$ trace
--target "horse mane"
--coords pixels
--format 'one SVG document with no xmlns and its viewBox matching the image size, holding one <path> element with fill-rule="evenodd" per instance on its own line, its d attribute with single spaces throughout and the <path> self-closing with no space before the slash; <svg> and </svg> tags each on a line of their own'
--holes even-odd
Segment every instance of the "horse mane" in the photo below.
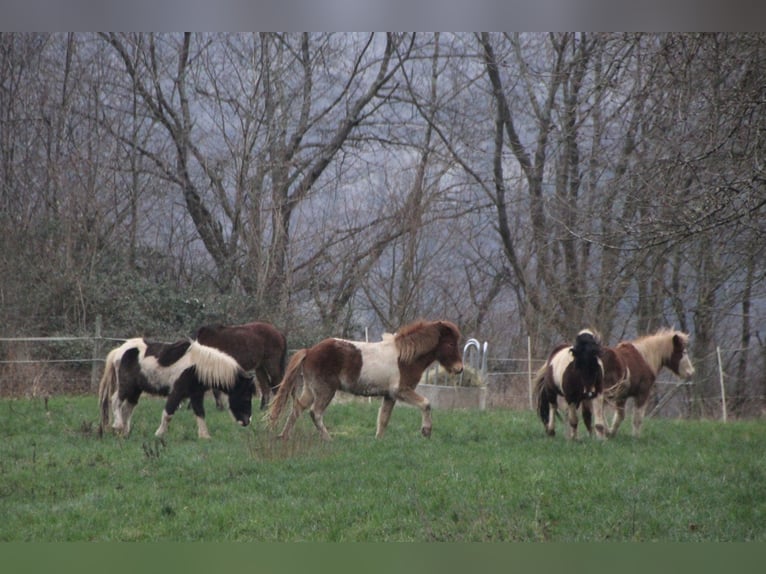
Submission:
<svg viewBox="0 0 766 574">
<path fill-rule="evenodd" d="M 165 367 L 172 365 L 181 359 L 187 352 L 190 345 L 190 340 L 184 339 L 171 343 L 161 343 L 158 345 L 160 349 L 157 358 L 159 365 Z"/>
<path fill-rule="evenodd" d="M 461 334 L 456 325 L 448 321 L 431 321 L 419 320 L 400 329 L 394 336 L 394 341 L 399 352 L 399 359 L 404 363 L 409 363 L 422 354 L 434 350 L 439 343 L 444 329 L 449 330 L 458 341 Z"/>
<path fill-rule="evenodd" d="M 230 389 L 234 387 L 241 372 L 241 368 L 236 360 L 228 354 L 212 347 L 201 344 L 195 340 L 189 343 L 188 352 L 200 381 L 211 387 L 225 389 Z"/>
<path fill-rule="evenodd" d="M 689 335 L 679 330 L 668 328 L 661 328 L 654 333 L 641 336 L 631 342 L 635 348 L 639 351 L 649 365 L 656 370 L 662 365 L 663 361 L 671 356 L 673 352 L 673 340 L 674 336 L 678 336 L 686 348 L 688 344 Z"/>
</svg>

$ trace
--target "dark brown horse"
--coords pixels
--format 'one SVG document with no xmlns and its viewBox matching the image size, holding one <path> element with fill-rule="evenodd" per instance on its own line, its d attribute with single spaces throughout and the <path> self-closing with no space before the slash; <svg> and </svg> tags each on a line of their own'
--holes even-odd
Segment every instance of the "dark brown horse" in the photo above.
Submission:
<svg viewBox="0 0 766 574">
<path fill-rule="evenodd" d="M 595 418 L 595 429 L 598 436 L 603 437 L 605 433 L 605 426 L 603 416 L 603 366 L 601 362 L 601 351 L 600 338 L 590 330 L 584 330 L 577 334 L 574 345 L 563 344 L 554 348 L 544 366 L 538 371 L 535 384 L 535 390 L 538 400 L 538 411 L 548 436 L 555 436 L 555 418 L 557 409 L 558 397 L 563 395 L 568 409 L 569 436 L 573 439 L 577 438 L 578 419 L 577 410 L 582 404 L 582 416 L 589 434 L 593 434 L 593 418 Z"/>
<path fill-rule="evenodd" d="M 167 431 L 168 423 L 182 401 L 188 398 L 197 420 L 199 438 L 210 438 L 204 418 L 203 398 L 206 391 L 217 387 L 229 395 L 229 408 L 236 421 L 243 426 L 249 425 L 252 414 L 252 396 L 255 390 L 252 378 L 246 375 L 234 358 L 214 348 L 202 345 L 195 341 L 183 340 L 172 343 L 151 342 L 141 338 L 133 338 L 109 352 L 106 359 L 104 372 L 99 385 L 100 424 L 98 433 L 102 434 L 109 422 L 109 403 L 111 398 L 113 417 L 112 427 L 115 431 L 126 436 L 130 433 L 132 413 L 143 392 L 167 397 L 160 425 L 155 434 L 160 437 Z"/>
<path fill-rule="evenodd" d="M 216 348 L 233 357 L 244 371 L 253 372 L 257 380 L 261 394 L 261 409 L 265 409 L 271 397 L 275 392 L 284 374 L 286 362 L 287 345 L 285 336 L 271 324 L 263 322 L 252 322 L 247 324 L 226 326 L 222 325 L 209 325 L 198 328 L 195 338 L 199 343 Z"/>
<path fill-rule="evenodd" d="M 422 414 L 421 434 L 430 438 L 432 425 L 430 401 L 414 391 L 422 374 L 429 365 L 437 361 L 450 373 L 461 373 L 463 368 L 459 345 L 461 335 L 456 325 L 447 321 L 419 321 L 400 329 L 395 335 L 385 334 L 381 342 L 369 343 L 332 338 L 324 340 L 309 349 L 302 349 L 291 358 L 277 394 L 270 408 L 269 419 L 271 428 L 275 427 L 290 395 L 294 397 L 292 410 L 280 436 L 286 440 L 297 419 L 304 410 L 309 408 L 313 422 L 323 438 L 331 439 L 323 421 L 323 414 L 338 390 L 362 396 L 382 396 L 382 403 L 378 413 L 376 437 L 383 437 L 397 399 L 420 409 Z M 295 387 L 300 378 L 303 382 L 303 392 L 296 398 Z"/>
<path fill-rule="evenodd" d="M 625 417 L 625 409 L 628 398 L 634 398 L 633 436 L 639 437 L 649 398 L 659 372 L 664 366 L 680 377 L 688 380 L 694 373 L 694 368 L 688 353 L 688 334 L 673 329 L 661 329 L 656 332 L 631 341 L 622 342 L 613 348 L 605 348 L 603 359 L 605 371 L 604 395 L 607 401 L 614 404 L 616 410 L 612 422 L 607 431 L 608 436 L 614 436 Z"/>
</svg>

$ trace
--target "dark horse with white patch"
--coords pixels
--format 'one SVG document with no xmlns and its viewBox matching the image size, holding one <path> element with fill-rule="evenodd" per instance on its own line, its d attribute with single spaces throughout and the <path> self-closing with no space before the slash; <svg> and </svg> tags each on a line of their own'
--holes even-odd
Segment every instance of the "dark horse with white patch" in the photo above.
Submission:
<svg viewBox="0 0 766 574">
<path fill-rule="evenodd" d="M 198 424 L 198 436 L 204 439 L 210 437 L 204 418 L 203 396 L 206 390 L 217 388 L 228 394 L 231 414 L 240 425 L 247 426 L 250 422 L 252 414 L 252 397 L 255 387 L 251 377 L 247 376 L 233 357 L 212 347 L 203 345 L 196 341 L 183 340 L 173 343 L 150 342 L 142 338 L 133 338 L 109 352 L 99 387 L 99 400 L 101 415 L 99 430 L 100 435 L 109 423 L 109 407 L 110 397 L 113 414 L 112 429 L 126 436 L 130 433 L 132 413 L 142 392 L 167 397 L 160 425 L 155 434 L 161 438 L 167 430 L 168 423 L 182 401 L 188 397 Z"/>
<path fill-rule="evenodd" d="M 548 436 L 555 436 L 555 419 L 559 396 L 563 396 L 567 404 L 570 438 L 577 438 L 578 419 L 577 410 L 582 404 L 582 416 L 589 434 L 593 434 L 593 418 L 595 418 L 595 431 L 600 438 L 605 435 L 605 426 L 603 416 L 603 390 L 604 372 L 601 360 L 602 348 L 599 337 L 593 332 L 587 329 L 579 332 L 573 345 L 563 344 L 556 347 L 551 353 L 546 363 L 537 373 L 535 391 L 538 398 L 538 411 Z"/>
<path fill-rule="evenodd" d="M 633 340 L 621 342 L 614 348 L 604 348 L 603 360 L 605 371 L 604 395 L 607 401 L 614 404 L 616 410 L 611 424 L 607 432 L 608 436 L 614 436 L 625 417 L 625 409 L 628 398 L 634 398 L 633 429 L 633 436 L 639 437 L 649 398 L 659 372 L 664 366 L 680 377 L 688 380 L 694 373 L 694 368 L 688 353 L 688 334 L 673 329 L 661 329 L 654 333 Z"/>
<path fill-rule="evenodd" d="M 428 400 L 414 391 L 422 374 L 428 366 L 437 360 L 449 373 L 461 373 L 463 368 L 459 345 L 461 334 L 456 325 L 447 321 L 419 321 L 402 328 L 395 334 L 385 334 L 382 341 L 372 343 L 329 338 L 307 349 L 303 349 L 295 353 L 288 364 L 286 372 L 269 412 L 270 426 L 275 426 L 290 396 L 294 397 L 292 411 L 287 420 L 280 436 L 286 440 L 297 419 L 304 410 L 309 408 L 312 420 L 323 438 L 331 439 L 323 420 L 323 413 L 338 390 L 361 396 L 382 396 L 382 401 L 377 420 L 376 438 L 383 437 L 397 399 L 418 407 L 422 415 L 421 434 L 430 438 L 432 426 L 431 408 Z M 296 383 L 301 378 L 303 382 L 302 393 L 295 398 Z"/>
<path fill-rule="evenodd" d="M 213 347 L 222 351 L 233 357 L 244 371 L 253 372 L 257 380 L 261 393 L 261 409 L 265 409 L 271 397 L 275 392 L 285 372 L 287 349 L 287 343 L 284 334 L 267 322 L 252 322 L 240 325 L 209 325 L 198 328 L 195 338 L 199 343 Z M 215 402 L 219 403 L 217 395 Z"/>
</svg>

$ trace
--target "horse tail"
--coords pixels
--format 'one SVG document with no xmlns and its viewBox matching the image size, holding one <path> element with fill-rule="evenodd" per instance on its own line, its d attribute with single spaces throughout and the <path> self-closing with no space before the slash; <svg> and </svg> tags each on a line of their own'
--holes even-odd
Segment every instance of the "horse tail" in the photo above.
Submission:
<svg viewBox="0 0 766 574">
<path fill-rule="evenodd" d="M 309 349 L 301 349 L 294 354 L 285 368 L 284 375 L 279 385 L 278 391 L 272 401 L 267 414 L 269 427 L 274 429 L 286 404 L 289 396 L 293 394 L 298 379 L 302 372 L 302 366 Z"/>
<path fill-rule="evenodd" d="M 630 387 L 630 372 L 625 362 L 621 359 L 616 351 L 608 347 L 604 349 L 602 359 L 603 381 L 603 392 L 605 399 L 612 401 L 624 396 L 628 395 Z"/>
<path fill-rule="evenodd" d="M 194 367 L 200 382 L 207 387 L 223 389 L 229 389 L 234 386 L 242 370 L 238 362 L 230 355 L 213 347 L 201 344 L 195 340 L 191 342 L 187 352 Z"/>
<path fill-rule="evenodd" d="M 280 340 L 281 352 L 278 359 L 278 362 L 275 366 L 272 362 L 272 367 L 276 367 L 277 371 L 273 373 L 271 367 L 269 370 L 269 383 L 272 393 L 276 394 L 281 381 L 285 374 L 287 363 L 287 341 L 285 336 L 280 332 Z"/>
<path fill-rule="evenodd" d="M 122 347 L 118 347 L 111 350 L 106 357 L 104 371 L 99 384 L 98 396 L 100 411 L 99 436 L 103 435 L 105 429 L 109 423 L 109 405 L 110 397 L 117 387 L 117 369 L 118 353 Z"/>
<path fill-rule="evenodd" d="M 538 413 L 544 424 L 548 424 L 548 420 L 550 411 L 550 403 L 547 386 L 545 384 L 545 375 L 549 365 L 547 363 L 538 370 L 533 381 L 534 385 L 534 395 L 537 399 Z"/>
</svg>

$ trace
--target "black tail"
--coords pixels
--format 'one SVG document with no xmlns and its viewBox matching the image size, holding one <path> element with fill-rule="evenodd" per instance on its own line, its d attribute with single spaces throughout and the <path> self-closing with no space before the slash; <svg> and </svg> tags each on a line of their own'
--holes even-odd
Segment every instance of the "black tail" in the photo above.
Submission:
<svg viewBox="0 0 766 574">
<path fill-rule="evenodd" d="M 534 381 L 534 395 L 537 399 L 537 406 L 539 415 L 544 424 L 547 424 L 550 410 L 550 404 L 547 387 L 544 383 L 545 379 L 545 374 L 548 366 L 547 364 L 537 371 Z"/>
</svg>

